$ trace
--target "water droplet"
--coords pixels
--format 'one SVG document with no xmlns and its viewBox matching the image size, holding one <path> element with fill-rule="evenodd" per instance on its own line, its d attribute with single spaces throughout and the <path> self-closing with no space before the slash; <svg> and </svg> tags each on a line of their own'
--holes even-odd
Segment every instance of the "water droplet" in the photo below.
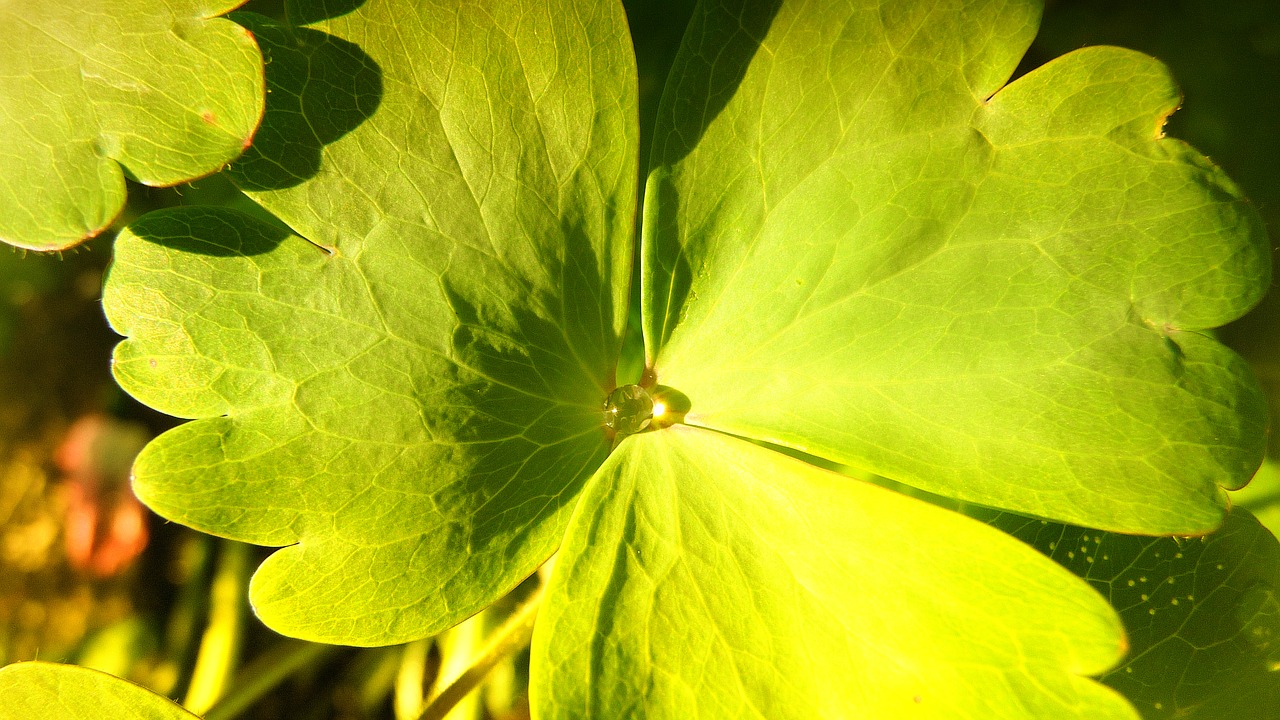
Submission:
<svg viewBox="0 0 1280 720">
<path fill-rule="evenodd" d="M 604 426 L 621 435 L 633 434 L 647 428 L 653 416 L 654 404 L 652 398 L 645 389 L 637 385 L 625 385 L 617 388 L 609 395 L 603 407 Z"/>
</svg>

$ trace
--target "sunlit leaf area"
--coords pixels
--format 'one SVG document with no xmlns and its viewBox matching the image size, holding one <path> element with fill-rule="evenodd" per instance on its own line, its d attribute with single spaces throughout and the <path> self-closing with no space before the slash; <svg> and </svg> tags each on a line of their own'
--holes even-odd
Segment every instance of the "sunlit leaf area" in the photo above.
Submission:
<svg viewBox="0 0 1280 720">
<path fill-rule="evenodd" d="M 1272 271 L 1280 218 L 1280 3 L 1256 0 L 0 0 L 0 481 L 0 720 L 502 720 L 537 719 L 1272 720 L 1280 709 L 1280 304 Z"/>
</svg>

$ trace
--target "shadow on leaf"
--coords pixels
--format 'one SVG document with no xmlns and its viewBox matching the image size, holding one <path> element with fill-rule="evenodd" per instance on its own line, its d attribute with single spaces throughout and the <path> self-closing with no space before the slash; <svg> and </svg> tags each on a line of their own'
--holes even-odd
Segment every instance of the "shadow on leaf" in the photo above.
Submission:
<svg viewBox="0 0 1280 720">
<path fill-rule="evenodd" d="M 655 359 L 652 354 L 666 344 L 675 328 L 679 323 L 686 304 L 690 299 L 694 277 L 694 271 L 686 252 L 664 253 L 665 257 L 654 257 L 656 250 L 662 248 L 662 244 L 651 241 L 648 245 L 649 261 L 656 267 L 662 267 L 665 272 L 645 274 L 643 282 L 647 283 L 653 317 L 651 321 L 661 320 L 661 326 L 647 328 L 650 336 L 646 339 L 646 363 L 651 365 Z M 664 212 L 650 220 L 651 226 L 647 231 L 655 237 L 665 234 L 672 237 L 679 237 L 678 225 L 680 196 L 665 168 L 659 168 L 651 174 L 646 191 L 648 202 L 663 208 Z"/>
<path fill-rule="evenodd" d="M 129 225 L 129 230 L 142 240 L 185 252 L 203 255 L 225 257 L 262 255 L 273 250 L 290 234 L 286 229 L 266 223 L 242 212 L 228 208 L 197 206 L 188 206 L 155 211 L 147 214 Z"/>
<path fill-rule="evenodd" d="M 349 13 L 365 4 L 366 0 L 287 0 L 285 7 L 286 14 L 292 24 L 298 26 L 338 17 Z"/>
<path fill-rule="evenodd" d="M 689 23 L 684 41 L 671 69 L 670 78 L 659 108 L 657 126 L 677 129 L 666 136 L 654 138 L 652 166 L 676 163 L 696 147 L 703 134 L 735 94 L 781 6 L 781 0 L 751 0 L 735 12 L 722 3 L 700 3 Z M 691 42 L 692 38 L 701 38 L 701 43 Z M 708 64 L 704 58 L 714 58 L 714 62 Z"/>
<path fill-rule="evenodd" d="M 478 410 L 451 432 L 472 451 L 475 461 L 461 482 L 460 496 L 487 499 L 472 511 L 469 543 L 476 547 L 492 547 L 494 537 L 508 536 L 502 562 L 514 563 L 525 546 L 537 543 L 543 519 L 572 505 L 590 476 L 603 461 L 608 449 L 601 410 L 605 394 L 611 389 L 620 340 L 613 326 L 613 296 L 600 259 L 582 220 L 569 216 L 559 220 L 564 245 L 539 254 L 534 264 L 516 248 L 507 248 L 502 258 L 456 250 L 450 270 L 441 277 L 441 288 L 458 323 L 449 340 L 450 354 L 460 365 L 457 403 Z M 511 525 L 511 508 L 536 508 L 537 521 Z M 527 297 L 524 303 L 506 302 L 503 297 Z M 495 287 L 508 288 L 512 291 L 495 293 Z M 606 256 L 604 267 L 613 266 Z"/>
<path fill-rule="evenodd" d="M 295 186 L 316 175 L 321 166 L 323 146 L 337 141 L 373 115 L 383 96 L 383 74 L 376 62 L 355 44 L 313 29 L 285 26 L 251 13 L 238 13 L 233 18 L 254 33 L 264 54 L 267 101 L 263 120 L 253 143 L 228 171 L 242 190 L 250 191 L 277 190 Z"/>
</svg>

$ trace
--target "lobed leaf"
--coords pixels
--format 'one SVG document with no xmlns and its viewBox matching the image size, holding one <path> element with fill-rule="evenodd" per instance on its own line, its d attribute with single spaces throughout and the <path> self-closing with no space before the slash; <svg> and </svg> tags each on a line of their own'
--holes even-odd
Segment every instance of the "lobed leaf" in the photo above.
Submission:
<svg viewBox="0 0 1280 720">
<path fill-rule="evenodd" d="M 635 196 L 635 72 L 620 6 L 579 0 L 463 4 L 371 0 L 349 13 L 300 29 L 244 14 L 268 57 L 269 102 L 256 148 L 233 170 L 236 181 L 301 236 L 290 235 L 234 212 L 190 208 L 147 215 L 121 234 L 104 301 L 111 323 L 129 338 L 116 349 L 115 372 L 123 388 L 166 413 L 201 419 L 165 434 L 145 450 L 135 467 L 137 494 L 162 515 L 212 533 L 261 544 L 290 545 L 267 560 L 252 580 L 251 601 L 268 626 L 291 636 L 348 644 L 387 644 L 430 635 L 478 611 L 531 573 L 557 548 L 580 488 L 609 451 L 600 409 L 613 377 L 623 327 Z"/>
<path fill-rule="evenodd" d="M 976 521 L 891 491 L 847 478 L 720 433 L 680 426 L 626 438 L 585 489 L 556 565 L 534 638 L 530 700 L 543 718 L 975 718 L 1137 718 L 1119 695 L 1081 676 L 1106 671 L 1120 659 L 1126 644 L 1118 619 L 1097 593 L 1029 548 Z"/>
<path fill-rule="evenodd" d="M 1258 217 L 1219 170 L 1159 129 L 1180 98 L 1164 67 L 1149 57 L 1116 48 L 1087 48 L 1060 58 L 1000 89 L 1033 35 L 1041 4 L 1032 0 L 927 3 L 886 0 L 872 3 L 705 3 L 693 21 L 664 100 L 646 192 L 643 283 L 647 353 L 659 382 L 677 388 L 691 400 L 686 422 L 791 447 L 954 498 L 1122 532 L 1203 534 L 1222 522 L 1226 489 L 1243 485 L 1262 459 L 1266 420 L 1263 397 L 1246 364 L 1203 331 L 1239 316 L 1260 298 L 1268 283 L 1268 246 Z"/>
<path fill-rule="evenodd" d="M 0 226 L 0 241 L 34 250 L 60 250 L 102 232 L 122 210 L 126 199 L 125 175 L 146 185 L 172 185 L 216 172 L 247 147 L 263 112 L 262 58 L 251 33 L 231 21 L 216 18 L 242 4 L 245 0 L 92 0 L 74 3 L 43 0 L 10 0 L 0 5 L 0 25 L 8 38 L 0 49 Z"/>
</svg>

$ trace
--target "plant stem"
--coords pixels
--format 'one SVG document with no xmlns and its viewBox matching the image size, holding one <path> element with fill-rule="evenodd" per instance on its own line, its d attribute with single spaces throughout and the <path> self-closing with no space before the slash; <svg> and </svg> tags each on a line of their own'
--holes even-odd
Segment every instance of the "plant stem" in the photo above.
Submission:
<svg viewBox="0 0 1280 720">
<path fill-rule="evenodd" d="M 404 646 L 388 646 L 377 648 L 368 648 L 357 651 L 356 658 L 346 664 L 343 672 L 344 682 L 353 688 L 357 699 L 357 706 L 361 713 L 357 717 L 366 718 L 380 717 L 386 700 L 389 696 L 394 698 L 395 687 L 398 680 L 404 657 Z M 421 706 L 421 699 L 413 714 L 414 719 Z"/>
<path fill-rule="evenodd" d="M 321 662 L 330 655 L 338 651 L 341 647 L 295 640 L 285 640 L 244 666 L 227 692 L 204 716 L 205 720 L 233 720 L 287 678 L 299 670 Z"/>
<path fill-rule="evenodd" d="M 424 680 L 427 662 L 427 655 L 431 645 L 431 639 L 420 639 L 404 646 L 395 684 L 393 707 L 396 720 L 411 720 L 417 718 L 423 707 L 424 693 Z"/>
<path fill-rule="evenodd" d="M 538 587 L 521 607 L 517 609 L 497 631 L 468 669 L 430 700 L 417 720 L 443 720 L 450 710 L 481 683 L 487 674 L 501 661 L 527 647 L 532 637 L 534 625 L 545 591 L 546 584 Z"/>
<path fill-rule="evenodd" d="M 214 538 L 183 528 L 178 545 L 177 555 L 170 570 L 179 589 L 176 601 L 167 621 L 160 660 L 147 678 L 147 686 L 163 695 L 174 696 L 179 692 L 183 669 L 190 666 L 196 651 L 200 628 L 208 611 L 208 597 L 209 567 L 213 553 Z"/>
<path fill-rule="evenodd" d="M 184 705 L 195 714 L 202 714 L 212 706 L 222 694 L 237 665 L 243 631 L 245 608 L 242 598 L 246 595 L 249 575 L 249 545 L 232 541 L 224 541 L 220 544 L 217 566 L 210 590 L 209 624 L 203 636 Z"/>
</svg>

